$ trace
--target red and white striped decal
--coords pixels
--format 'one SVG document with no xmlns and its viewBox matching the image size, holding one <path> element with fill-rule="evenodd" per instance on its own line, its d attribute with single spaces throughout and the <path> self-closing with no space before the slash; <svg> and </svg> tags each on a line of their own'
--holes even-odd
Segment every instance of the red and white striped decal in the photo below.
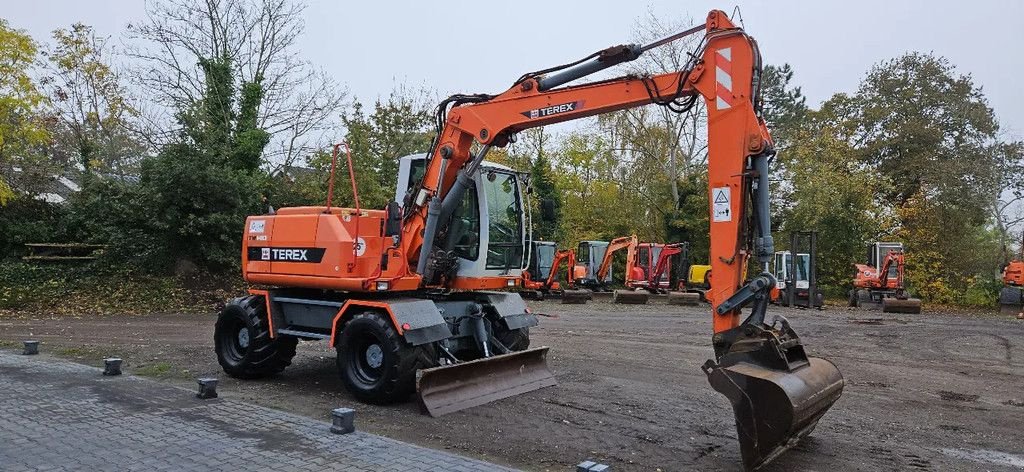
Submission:
<svg viewBox="0 0 1024 472">
<path fill-rule="evenodd" d="M 716 106 L 718 110 L 729 109 L 732 105 L 732 93 L 733 87 L 731 73 L 731 48 L 723 48 L 716 51 L 715 58 L 716 98 Z"/>
</svg>

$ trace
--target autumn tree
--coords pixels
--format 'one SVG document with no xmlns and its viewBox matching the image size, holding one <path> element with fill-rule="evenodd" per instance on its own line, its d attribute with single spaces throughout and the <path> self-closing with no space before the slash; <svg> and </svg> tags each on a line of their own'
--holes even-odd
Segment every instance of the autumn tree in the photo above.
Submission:
<svg viewBox="0 0 1024 472">
<path fill-rule="evenodd" d="M 46 89 L 52 105 L 52 115 L 57 118 L 53 154 L 81 168 L 87 176 L 97 172 L 121 175 L 137 174 L 138 161 L 145 151 L 131 130 L 136 113 L 120 75 L 110 64 L 111 51 L 106 38 L 98 37 L 90 26 L 77 23 L 66 29 L 58 29 L 53 32 L 53 43 L 46 52 L 46 70 L 49 74 Z"/>
<path fill-rule="evenodd" d="M 25 32 L 10 27 L 5 20 L 0 19 L 0 206 L 6 205 L 15 195 L 12 185 L 15 179 L 25 181 L 19 186 L 23 191 L 38 192 L 50 173 L 46 164 L 46 156 L 37 151 L 50 139 L 47 124 L 42 113 L 42 108 L 46 103 L 46 98 L 31 74 L 39 49 L 37 43 Z"/>
</svg>

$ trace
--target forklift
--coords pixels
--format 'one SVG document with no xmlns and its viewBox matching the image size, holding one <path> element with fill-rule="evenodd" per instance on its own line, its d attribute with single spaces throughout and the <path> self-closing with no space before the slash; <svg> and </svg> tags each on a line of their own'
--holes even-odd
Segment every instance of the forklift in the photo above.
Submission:
<svg viewBox="0 0 1024 472">
<path fill-rule="evenodd" d="M 823 309 L 824 303 L 824 296 L 817 283 L 817 231 L 793 231 L 790 235 L 789 251 L 775 251 L 773 263 L 773 273 L 777 280 L 775 288 L 772 292 L 772 302 L 784 306 L 788 306 Z"/>
</svg>

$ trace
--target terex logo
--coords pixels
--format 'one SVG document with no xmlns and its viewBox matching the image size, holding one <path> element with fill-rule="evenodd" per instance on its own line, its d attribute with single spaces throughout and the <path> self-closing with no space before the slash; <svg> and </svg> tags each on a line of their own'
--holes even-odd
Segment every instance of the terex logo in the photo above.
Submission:
<svg viewBox="0 0 1024 472">
<path fill-rule="evenodd" d="M 277 249 L 271 248 L 271 259 L 275 260 L 294 261 L 308 261 L 308 250 L 302 249 Z"/>
<path fill-rule="evenodd" d="M 555 105 L 547 107 L 531 110 L 520 113 L 528 118 L 533 119 L 541 118 L 549 116 L 578 110 L 583 108 L 583 100 Z"/>
<path fill-rule="evenodd" d="M 311 263 L 318 263 L 322 260 L 325 250 L 324 248 L 283 248 L 257 247 L 249 246 L 247 254 L 248 260 L 253 261 L 288 262 Z"/>
</svg>

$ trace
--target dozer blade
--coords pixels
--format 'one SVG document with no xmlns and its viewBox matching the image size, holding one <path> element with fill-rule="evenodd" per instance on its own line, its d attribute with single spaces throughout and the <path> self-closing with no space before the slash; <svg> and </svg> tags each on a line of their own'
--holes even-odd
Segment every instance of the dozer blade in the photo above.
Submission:
<svg viewBox="0 0 1024 472">
<path fill-rule="evenodd" d="M 417 371 L 417 390 L 423 409 L 431 416 L 435 417 L 557 384 L 555 377 L 547 367 L 546 358 L 548 347 L 540 347 L 461 363 L 421 370 Z"/>
<path fill-rule="evenodd" d="M 821 416 L 832 406 L 842 393 L 844 380 L 836 366 L 829 361 L 819 358 L 808 358 L 808 363 L 799 368 L 789 371 L 766 368 L 749 362 L 740 362 L 725 368 L 712 361 L 705 363 L 704 369 L 713 388 L 728 397 L 733 407 L 743 462 L 746 470 L 756 470 L 798 443 L 803 437 L 811 433 Z"/>
<path fill-rule="evenodd" d="M 585 304 L 592 298 L 590 290 L 565 290 L 562 294 L 561 304 Z"/>
<path fill-rule="evenodd" d="M 900 313 L 917 314 L 921 313 L 922 304 L 920 299 L 912 298 L 903 299 L 893 298 L 884 298 L 882 302 L 882 311 L 886 313 Z"/>
</svg>

